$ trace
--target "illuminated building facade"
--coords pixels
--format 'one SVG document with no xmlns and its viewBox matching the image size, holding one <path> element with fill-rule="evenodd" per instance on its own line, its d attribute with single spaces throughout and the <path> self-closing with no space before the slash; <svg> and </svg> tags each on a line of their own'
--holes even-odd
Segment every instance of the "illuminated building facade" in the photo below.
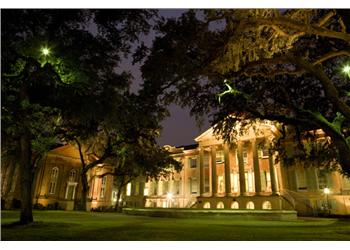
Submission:
<svg viewBox="0 0 350 250">
<path fill-rule="evenodd" d="M 270 149 L 270 143 L 279 133 L 275 126 L 269 122 L 260 122 L 256 129 L 247 130 L 244 134 L 236 138 L 236 142 L 230 145 L 226 144 L 220 139 L 215 137 L 211 128 L 196 138 L 197 144 L 180 147 L 165 146 L 175 159 L 183 163 L 183 169 L 179 172 L 175 172 L 168 177 L 155 180 L 147 180 L 141 177 L 128 184 L 123 192 L 122 201 L 123 206 L 134 207 L 185 208 L 208 209 L 245 209 L 260 210 L 264 209 L 281 210 L 295 210 L 301 215 L 318 215 L 323 213 L 342 214 L 350 214 L 350 180 L 344 177 L 337 172 L 326 172 L 314 167 L 305 167 L 303 163 L 287 166 L 282 166 L 282 161 L 276 162 L 277 153 Z M 78 152 L 72 145 L 66 145 L 50 151 L 43 162 L 43 166 L 35 175 L 33 199 L 33 204 L 39 203 L 44 206 L 58 206 L 63 209 L 73 210 L 80 198 L 80 161 Z M 88 172 L 88 178 L 90 190 L 88 196 L 88 208 L 107 208 L 115 205 L 117 191 L 114 187 L 112 176 L 107 175 L 102 178 L 97 177 L 110 170 L 108 166 L 99 166 Z M 7 208 L 13 206 L 13 200 L 19 197 L 19 186 L 17 168 L 2 165 L 2 171 L 1 196 Z"/>
<path fill-rule="evenodd" d="M 51 209 L 57 209 L 72 210 L 77 206 L 81 196 L 81 181 L 80 177 L 81 167 L 81 163 L 78 150 L 73 145 L 65 145 L 50 151 L 42 161 L 42 165 L 35 174 L 34 181 L 33 204 L 39 204 L 44 207 Z M 88 195 L 88 208 L 107 207 L 111 205 L 113 194 L 115 197 L 115 192 L 113 192 L 113 177 L 108 175 L 101 178 L 97 177 L 110 170 L 107 166 L 98 166 L 89 171 L 87 175 L 90 189 Z M 18 167 L 4 164 L 1 169 L 2 173 L 1 194 L 3 208 L 11 208 L 16 207 L 16 202 L 20 201 L 20 181 Z"/>
<path fill-rule="evenodd" d="M 211 128 L 196 138 L 197 144 L 183 147 L 176 147 L 166 146 L 174 158 L 182 162 L 184 167 L 180 173 L 174 173 L 169 177 L 158 180 L 151 180 L 145 183 L 135 181 L 129 185 L 125 198 L 129 207 L 141 207 L 140 194 L 135 195 L 133 186 L 144 186 L 143 202 L 145 207 L 217 209 L 257 209 L 295 210 L 302 215 L 316 215 L 324 213 L 341 214 L 350 214 L 350 180 L 344 177 L 337 172 L 328 172 L 312 167 L 303 167 L 302 163 L 291 166 L 282 166 L 282 162 L 276 163 L 276 153 L 269 149 L 270 141 L 278 135 L 278 131 L 271 122 L 261 122 L 256 130 L 252 128 L 243 135 L 238 137 L 236 142 L 232 145 L 225 144 L 222 140 L 215 137 Z M 325 193 L 325 189 L 330 191 Z"/>
</svg>

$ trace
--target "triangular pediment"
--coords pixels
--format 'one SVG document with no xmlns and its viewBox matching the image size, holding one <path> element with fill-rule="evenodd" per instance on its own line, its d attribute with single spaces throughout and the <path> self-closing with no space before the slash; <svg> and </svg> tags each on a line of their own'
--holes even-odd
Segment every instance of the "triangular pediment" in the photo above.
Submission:
<svg viewBox="0 0 350 250">
<path fill-rule="evenodd" d="M 80 159 L 79 151 L 78 150 L 75 146 L 68 144 L 54 149 L 50 151 L 49 150 L 49 154 L 51 154 L 66 157 L 78 159 Z"/>
<path fill-rule="evenodd" d="M 211 127 L 209 129 L 204 132 L 194 139 L 197 143 L 198 143 L 202 141 L 213 140 L 217 140 L 219 141 L 217 137 L 214 133 L 214 129 L 215 128 Z"/>
<path fill-rule="evenodd" d="M 274 123 L 266 120 L 258 120 L 242 134 L 238 135 L 236 139 L 239 140 L 248 140 L 257 137 L 275 135 L 278 133 Z M 205 141 L 211 141 L 222 142 L 222 139 L 220 139 L 220 136 L 214 133 L 214 127 L 210 127 L 209 129 L 204 132 L 194 139 L 197 143 Z M 237 124 L 238 128 L 241 124 Z"/>
</svg>

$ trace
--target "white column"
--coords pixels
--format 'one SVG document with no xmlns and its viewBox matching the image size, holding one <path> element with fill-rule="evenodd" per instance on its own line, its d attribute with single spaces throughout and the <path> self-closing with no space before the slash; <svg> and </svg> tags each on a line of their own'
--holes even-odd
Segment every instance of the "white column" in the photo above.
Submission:
<svg viewBox="0 0 350 250">
<path fill-rule="evenodd" d="M 204 167 L 204 148 L 200 148 L 199 154 L 200 176 L 200 196 L 202 196 L 204 192 L 205 188 L 204 187 L 205 182 Z"/>
<path fill-rule="evenodd" d="M 224 151 L 225 165 L 225 191 L 226 195 L 232 194 L 231 193 L 231 179 L 230 172 L 231 174 L 230 167 L 229 149 L 229 147 L 226 143 L 224 146 Z"/>
<path fill-rule="evenodd" d="M 243 144 L 242 146 L 243 142 L 242 141 L 238 141 L 237 144 L 237 153 L 239 169 L 239 175 L 240 191 L 240 195 L 244 195 L 246 192 L 245 175 L 244 167 L 243 156 L 243 148 L 242 150 Z"/>
<path fill-rule="evenodd" d="M 211 162 L 212 172 L 211 170 L 212 180 L 212 196 L 216 196 L 217 194 L 217 181 L 216 164 L 216 148 L 217 147 L 213 146 L 211 148 Z"/>
<path fill-rule="evenodd" d="M 253 139 L 252 144 L 253 160 L 254 174 L 255 186 L 255 190 L 256 194 L 260 194 L 261 192 L 261 179 L 260 172 L 259 161 L 257 147 L 256 139 Z"/>
<path fill-rule="evenodd" d="M 271 186 L 272 194 L 276 194 L 277 190 L 276 180 L 276 176 L 273 159 L 273 153 L 269 147 L 269 168 L 270 172 Z"/>
</svg>

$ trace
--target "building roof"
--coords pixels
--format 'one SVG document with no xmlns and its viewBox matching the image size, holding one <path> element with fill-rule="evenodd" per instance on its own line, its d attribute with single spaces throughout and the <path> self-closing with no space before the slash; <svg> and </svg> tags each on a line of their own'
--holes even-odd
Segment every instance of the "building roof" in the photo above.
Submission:
<svg viewBox="0 0 350 250">
<path fill-rule="evenodd" d="M 178 146 L 175 148 L 183 148 L 185 150 L 196 149 L 198 147 L 198 143 L 194 144 L 186 145 Z"/>
<path fill-rule="evenodd" d="M 51 154 L 63 156 L 71 158 L 80 159 L 80 157 L 78 149 L 72 145 L 68 144 L 65 145 L 60 147 L 58 147 L 48 152 Z"/>
</svg>

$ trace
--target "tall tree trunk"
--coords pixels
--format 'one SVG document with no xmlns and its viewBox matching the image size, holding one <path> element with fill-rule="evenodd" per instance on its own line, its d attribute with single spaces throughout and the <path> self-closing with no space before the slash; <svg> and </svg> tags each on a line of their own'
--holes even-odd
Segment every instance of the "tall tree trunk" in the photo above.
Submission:
<svg viewBox="0 0 350 250">
<path fill-rule="evenodd" d="M 119 212 L 120 205 L 119 207 L 120 198 L 122 193 L 122 187 L 119 187 L 117 193 L 117 198 L 114 210 L 117 212 Z"/>
<path fill-rule="evenodd" d="M 31 143 L 30 139 L 28 135 L 25 134 L 20 137 L 20 158 L 21 180 L 21 205 L 20 224 L 28 224 L 33 222 L 32 207 L 32 185 L 31 152 Z"/>
<path fill-rule="evenodd" d="M 88 184 L 87 177 L 85 171 L 82 171 L 81 174 L 82 188 L 81 199 L 80 210 L 85 211 L 87 211 L 87 197 L 89 189 Z"/>
</svg>

